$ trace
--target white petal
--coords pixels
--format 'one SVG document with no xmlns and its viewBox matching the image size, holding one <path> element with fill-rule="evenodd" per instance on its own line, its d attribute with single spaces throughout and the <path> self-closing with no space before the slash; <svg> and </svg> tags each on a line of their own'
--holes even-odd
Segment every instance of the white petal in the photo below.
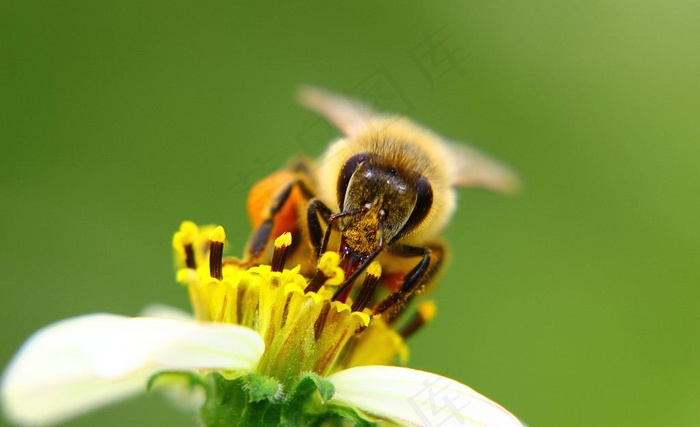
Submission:
<svg viewBox="0 0 700 427">
<path fill-rule="evenodd" d="M 152 304 L 146 307 L 140 312 L 140 316 L 145 317 L 151 317 L 162 318 L 187 321 L 188 320 L 193 320 L 193 315 L 181 309 L 163 304 Z"/>
<path fill-rule="evenodd" d="M 10 363 L 3 377 L 0 390 L 5 414 L 10 420 L 27 425 L 42 425 L 59 422 L 94 408 L 145 390 L 146 382 L 151 375 L 162 370 L 187 370 L 199 368 L 209 369 L 248 370 L 255 368 L 264 348 L 261 338 L 252 330 L 234 325 L 222 325 L 165 319 L 145 318 L 131 318 L 113 315 L 94 314 L 61 321 L 39 330 L 26 342 Z"/>
<path fill-rule="evenodd" d="M 332 400 L 362 409 L 366 411 L 407 425 L 444 426 L 521 427 L 522 423 L 501 406 L 478 393 L 465 385 L 451 379 L 427 372 L 406 368 L 386 366 L 362 366 L 338 372 L 329 377 L 336 389 Z"/>
<path fill-rule="evenodd" d="M 167 369 L 201 369 L 254 370 L 264 350 L 264 343 L 258 334 L 250 329 L 236 325 L 207 323 L 198 323 L 191 321 L 138 317 L 112 323 L 101 330 L 100 335 L 95 337 L 86 348 L 88 357 L 96 371 L 102 376 L 108 378 L 120 378 L 146 369 L 153 371 Z"/>
<path fill-rule="evenodd" d="M 120 316 L 104 315 L 88 315 L 59 322 L 39 330 L 28 340 L 14 357 L 5 372 L 0 387 L 4 413 L 9 420 L 25 425 L 43 425 L 59 422 L 94 408 L 139 392 L 145 389 L 145 378 L 134 377 L 118 381 L 108 381 L 97 376 L 91 368 L 82 349 L 86 338 L 97 335 L 102 326 L 124 319 Z"/>
</svg>

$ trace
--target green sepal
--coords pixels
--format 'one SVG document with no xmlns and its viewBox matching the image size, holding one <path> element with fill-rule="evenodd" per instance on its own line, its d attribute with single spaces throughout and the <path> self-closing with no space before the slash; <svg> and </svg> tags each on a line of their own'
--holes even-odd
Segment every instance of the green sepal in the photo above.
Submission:
<svg viewBox="0 0 700 427">
<path fill-rule="evenodd" d="M 282 419 L 291 422 L 303 419 L 304 415 L 312 406 L 316 406 L 314 400 L 318 400 L 321 405 L 331 398 L 334 392 L 334 385 L 313 373 L 307 373 L 302 376 L 288 396 L 282 408 Z M 318 397 L 313 396 L 318 392 Z"/>
<path fill-rule="evenodd" d="M 331 381 L 325 379 L 313 373 L 308 373 L 303 375 L 295 385 L 283 405 L 280 424 L 287 426 L 301 425 L 318 426 L 348 425 L 348 421 L 358 427 L 369 426 L 373 424 L 352 408 L 335 404 L 328 403 L 334 394 L 335 388 Z"/>
<path fill-rule="evenodd" d="M 346 426 L 351 425 L 355 427 L 368 427 L 377 425 L 378 424 L 365 418 L 353 408 L 339 405 L 330 405 L 324 408 L 324 412 L 315 415 L 315 417 L 309 419 L 308 425 L 316 427 L 317 426 L 329 427 L 336 426 Z"/>
<path fill-rule="evenodd" d="M 335 390 L 332 382 L 312 373 L 304 374 L 294 385 L 286 396 L 282 392 L 278 382 L 274 379 L 257 374 L 250 374 L 234 379 L 229 380 L 217 373 L 211 373 L 206 378 L 206 400 L 200 411 L 202 425 L 210 427 L 305 426 L 349 426 L 363 427 L 375 425 L 366 415 L 349 407 L 330 402 Z"/>
<path fill-rule="evenodd" d="M 207 376 L 206 399 L 200 411 L 201 420 L 204 426 L 212 427 L 235 426 L 239 425 L 240 418 L 248 402 L 245 390 L 243 388 L 243 382 L 239 379 L 231 380 L 227 380 L 218 373 L 212 373 Z"/>
<path fill-rule="evenodd" d="M 335 388 L 331 381 L 325 379 L 314 373 L 307 373 L 302 375 L 298 382 L 296 383 L 287 400 L 285 406 L 291 405 L 297 403 L 302 403 L 308 401 L 314 393 L 318 392 L 321 403 L 324 403 L 331 399 L 335 392 Z"/>
<path fill-rule="evenodd" d="M 254 373 L 252 373 L 241 378 L 244 383 L 243 387 L 248 393 L 248 402 L 258 402 L 263 400 L 267 400 L 271 402 L 279 401 L 283 396 L 283 386 L 273 378 Z"/>
<path fill-rule="evenodd" d="M 279 426 L 281 403 L 272 403 L 282 397 L 277 381 L 255 374 L 251 374 L 230 380 L 217 373 L 212 373 L 207 376 L 206 400 L 200 411 L 201 420 L 203 425 L 209 427 L 218 427 Z"/>
</svg>

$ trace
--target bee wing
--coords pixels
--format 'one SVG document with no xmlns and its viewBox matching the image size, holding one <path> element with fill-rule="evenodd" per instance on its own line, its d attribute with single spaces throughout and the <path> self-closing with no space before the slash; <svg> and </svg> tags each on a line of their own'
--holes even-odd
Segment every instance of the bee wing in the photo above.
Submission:
<svg viewBox="0 0 700 427">
<path fill-rule="evenodd" d="M 510 168 L 475 149 L 458 143 L 444 141 L 443 143 L 448 153 L 453 170 L 452 173 L 452 185 L 458 187 L 478 187 L 500 192 L 505 193 L 511 193 L 515 191 L 519 188 L 519 181 L 518 177 Z"/>
<path fill-rule="evenodd" d="M 505 166 L 474 149 L 460 144 L 442 140 L 452 167 L 452 185 L 459 187 L 479 187 L 506 193 L 516 190 L 518 186 L 518 179 L 515 173 Z M 347 136 L 356 136 L 373 120 L 384 116 L 364 103 L 352 98 L 348 98 L 317 88 L 307 86 L 300 88 L 298 98 L 300 104 L 324 117 L 332 123 Z"/>
<path fill-rule="evenodd" d="M 343 97 L 334 93 L 313 87 L 305 86 L 300 89 L 298 95 L 298 100 L 300 104 L 324 117 L 332 123 L 347 136 L 353 136 L 360 132 L 371 119 L 381 116 L 370 107 L 362 102 L 355 99 Z"/>
</svg>

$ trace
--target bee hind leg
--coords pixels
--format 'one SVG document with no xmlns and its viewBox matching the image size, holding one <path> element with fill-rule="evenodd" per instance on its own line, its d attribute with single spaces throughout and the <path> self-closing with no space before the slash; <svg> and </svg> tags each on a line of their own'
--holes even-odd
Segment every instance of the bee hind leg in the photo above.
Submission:
<svg viewBox="0 0 700 427">
<path fill-rule="evenodd" d="M 274 220 L 276 215 L 282 208 L 289 198 L 294 188 L 295 182 L 292 182 L 277 194 L 273 200 L 269 208 L 269 212 L 267 216 L 260 224 L 255 231 L 250 240 L 247 250 L 249 258 L 254 259 L 259 258 L 266 248 L 269 242 L 270 236 L 275 224 Z"/>
<path fill-rule="evenodd" d="M 270 242 L 270 238 L 275 236 L 271 236 L 276 224 L 277 216 L 289 200 L 295 188 L 299 189 L 305 201 L 313 197 L 313 192 L 306 183 L 303 175 L 286 184 L 273 198 L 267 208 L 267 212 L 265 216 L 253 233 L 246 248 L 246 259 L 248 264 L 253 264 L 259 261 L 261 257 L 265 252 Z"/>
</svg>

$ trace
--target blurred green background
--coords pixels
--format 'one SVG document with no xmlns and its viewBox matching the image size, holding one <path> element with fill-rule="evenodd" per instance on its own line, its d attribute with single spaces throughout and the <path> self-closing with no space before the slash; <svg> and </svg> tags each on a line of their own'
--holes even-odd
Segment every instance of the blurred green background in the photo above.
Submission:
<svg viewBox="0 0 700 427">
<path fill-rule="evenodd" d="M 132 314 L 156 300 L 188 309 L 186 293 L 173 280 L 170 238 L 183 219 L 224 224 L 233 247 L 242 247 L 249 231 L 243 205 L 248 187 L 298 153 L 318 155 L 334 135 L 321 121 L 295 104 L 293 91 L 308 82 L 363 98 L 383 109 L 401 112 L 449 137 L 471 143 L 508 163 L 524 177 L 524 191 L 512 198 L 465 190 L 448 234 L 454 260 L 435 294 L 440 310 L 437 319 L 412 342 L 412 366 L 457 378 L 504 405 L 532 426 L 700 426 L 700 273 L 698 266 L 700 171 L 700 3 L 693 1 L 604 1 L 584 2 L 446 2 L 429 6 L 417 1 L 350 6 L 278 1 L 256 7 L 224 2 L 3 2 L 0 8 L 0 142 L 1 310 L 0 365 L 4 366 L 29 333 L 57 319 L 97 311 Z M 195 422 L 155 395 L 106 408 L 65 425 L 70 426 L 192 426 Z"/>
</svg>

